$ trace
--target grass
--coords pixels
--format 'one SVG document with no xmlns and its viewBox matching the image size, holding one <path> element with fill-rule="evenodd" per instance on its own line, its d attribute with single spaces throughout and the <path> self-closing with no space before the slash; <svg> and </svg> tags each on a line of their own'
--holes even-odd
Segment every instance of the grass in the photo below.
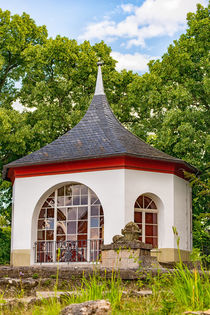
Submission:
<svg viewBox="0 0 210 315">
<path fill-rule="evenodd" d="M 148 272 L 147 279 L 141 280 L 141 270 L 139 270 L 139 279 L 133 284 L 133 288 L 138 289 L 146 288 L 152 290 L 152 295 L 145 297 L 141 297 L 123 296 L 123 290 L 129 291 L 129 286 L 123 283 L 119 275 L 116 271 L 112 272 L 111 278 L 107 277 L 106 272 L 102 277 L 96 266 L 92 274 L 88 279 L 83 275 L 80 286 L 72 288 L 76 293 L 70 295 L 66 294 L 61 302 L 56 298 L 59 279 L 59 266 L 57 269 L 55 286 L 54 287 L 54 297 L 49 299 L 43 299 L 40 306 L 35 306 L 31 309 L 25 312 L 24 307 L 15 309 L 12 311 L 5 312 L 0 314 L 9 314 L 40 315 L 56 315 L 60 313 L 61 309 L 70 304 L 75 303 L 79 303 L 90 300 L 106 299 L 110 301 L 112 309 L 112 314 L 152 315 L 156 314 L 163 315 L 174 315 L 183 314 L 184 311 L 200 311 L 210 308 L 210 289 L 209 274 L 203 268 L 199 271 L 195 268 L 191 270 L 181 262 L 181 257 L 179 256 L 180 260 L 173 272 L 165 274 L 160 272 L 153 277 Z M 174 233 L 177 237 L 177 245 L 179 251 L 179 237 L 175 228 Z M 3 294 L 0 298 L 3 301 Z M 21 294 L 23 293 L 21 286 Z"/>
<path fill-rule="evenodd" d="M 66 295 L 62 302 L 55 298 L 43 299 L 41 305 L 32 307 L 29 311 L 24 311 L 24 308 L 18 308 L 12 312 L 6 312 L 2 314 L 12 314 L 37 315 L 41 314 L 46 315 L 56 315 L 67 305 L 74 303 L 79 303 L 90 300 L 103 299 L 109 300 L 112 306 L 112 314 L 152 315 L 156 314 L 165 315 L 169 314 L 173 315 L 178 314 L 183 314 L 184 311 L 199 310 L 204 310 L 210 307 L 209 303 L 210 299 L 209 294 L 209 279 L 205 272 L 191 271 L 185 265 L 178 265 L 172 274 L 163 274 L 160 272 L 154 277 L 148 275 L 143 285 L 141 282 L 141 289 L 151 289 L 154 294 L 144 297 L 135 297 L 123 295 L 123 291 L 129 292 L 130 288 L 138 290 L 139 286 L 138 282 L 126 284 L 122 282 L 118 274 L 114 270 L 110 279 L 105 276 L 101 277 L 97 269 L 93 272 L 92 276 L 88 279 L 83 276 L 80 287 L 76 287 L 76 294 Z M 55 291 L 58 289 L 55 286 Z"/>
</svg>

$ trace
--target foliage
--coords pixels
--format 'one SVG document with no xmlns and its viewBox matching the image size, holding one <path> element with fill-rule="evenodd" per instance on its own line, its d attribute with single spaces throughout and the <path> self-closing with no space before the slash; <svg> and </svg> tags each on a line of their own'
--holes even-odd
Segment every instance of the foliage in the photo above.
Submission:
<svg viewBox="0 0 210 315">
<path fill-rule="evenodd" d="M 113 271 L 110 279 L 107 279 L 105 274 L 105 277 L 101 277 L 96 268 L 91 277 L 88 279 L 83 276 L 81 283 L 81 287 L 77 287 L 75 294 L 69 294 L 64 292 L 62 300 L 63 305 L 56 299 L 57 291 L 57 287 L 54 288 L 55 293 L 55 297 L 47 300 L 43 299 L 41 307 L 39 306 L 35 307 L 33 313 L 34 315 L 42 313 L 43 314 L 59 314 L 62 308 L 66 305 L 76 303 L 80 303 L 91 300 L 95 300 L 104 299 L 109 300 L 112 306 L 112 310 L 115 311 L 119 309 L 122 295 L 122 291 L 123 289 L 121 280 L 119 276 Z M 56 281 L 57 285 L 59 283 Z"/>
<path fill-rule="evenodd" d="M 10 240 L 11 228 L 9 227 L 0 227 L 0 264 L 9 264 L 10 260 Z"/>
<path fill-rule="evenodd" d="M 170 45 L 167 51 L 160 60 L 150 61 L 149 66 L 149 72 L 141 76 L 125 70 L 118 73 L 115 69 L 115 62 L 110 55 L 111 49 L 103 42 L 93 45 L 86 41 L 80 44 L 65 37 L 58 36 L 54 39 L 47 37 L 47 31 L 45 26 L 37 26 L 27 13 L 20 15 L 11 15 L 9 11 L 0 11 L 0 172 L 5 164 L 32 152 L 49 143 L 75 126 L 85 113 L 92 97 L 94 90 L 97 68 L 96 63 L 99 57 L 104 61 L 103 76 L 106 93 L 111 106 L 118 119 L 129 129 L 144 140 L 171 155 L 183 159 L 197 167 L 204 173 L 207 166 L 209 141 L 209 67 L 210 28 L 209 23 L 209 5 L 205 8 L 198 4 L 196 13 L 187 14 L 188 30 Z M 200 193 L 200 187 L 197 182 L 193 187 L 194 244 L 207 254 L 206 241 L 209 237 L 201 231 L 207 230 L 208 223 L 203 219 L 206 212 L 207 196 Z M 10 183 L 0 180 L 0 215 L 5 225 L 10 221 L 11 209 L 11 190 Z M 21 113 L 12 108 L 13 101 L 19 101 L 25 107 Z M 208 179 L 202 178 L 202 182 L 206 185 Z"/>
<path fill-rule="evenodd" d="M 209 307 L 210 295 L 210 287 L 209 276 L 203 269 L 200 273 L 196 268 L 193 271 L 189 270 L 186 266 L 180 263 L 175 270 L 175 275 L 173 281 L 172 291 L 177 300 L 180 303 L 187 308 L 189 308 L 192 310 L 202 310 Z"/>
<path fill-rule="evenodd" d="M 208 163 L 206 168 L 203 172 L 198 175 L 193 174 L 186 172 L 185 176 L 190 182 L 194 189 L 193 200 L 193 207 L 194 211 L 193 216 L 193 247 L 199 250 L 199 256 L 198 258 L 202 260 L 205 265 L 210 266 L 210 245 L 209 247 L 210 241 L 210 215 L 208 211 L 209 205 L 210 184 L 209 173 L 209 166 Z M 201 197 L 203 202 L 201 204 Z"/>
<path fill-rule="evenodd" d="M 0 8 L 0 106 L 2 107 L 11 108 L 12 101 L 16 98 L 18 94 L 18 90 L 15 84 L 18 81 L 24 76 L 25 69 L 27 62 L 25 58 L 25 55 L 30 47 L 43 44 L 47 36 L 46 26 L 37 27 L 35 23 L 28 14 L 24 13 L 20 16 L 16 14 L 12 16 L 9 11 L 2 11 Z"/>
</svg>

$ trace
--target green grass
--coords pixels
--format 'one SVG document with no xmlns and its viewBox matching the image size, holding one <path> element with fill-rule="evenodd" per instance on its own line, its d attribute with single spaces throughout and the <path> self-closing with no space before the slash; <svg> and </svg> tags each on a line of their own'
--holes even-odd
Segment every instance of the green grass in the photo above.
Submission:
<svg viewBox="0 0 210 315">
<path fill-rule="evenodd" d="M 60 313 L 61 309 L 70 304 L 75 303 L 79 303 L 91 300 L 105 299 L 110 301 L 112 309 L 112 314 L 153 315 L 172 315 L 183 314 L 184 311 L 205 310 L 210 308 L 210 288 L 209 275 L 202 267 L 200 272 L 195 268 L 191 270 L 183 264 L 180 256 L 180 261 L 172 273 L 163 273 L 159 272 L 155 277 L 148 273 L 147 278 L 141 281 L 141 270 L 139 270 L 139 280 L 126 286 L 122 281 L 118 273 L 114 270 L 109 279 L 105 273 L 102 277 L 96 266 L 92 275 L 87 278 L 83 275 L 79 286 L 69 288 L 70 291 L 76 291 L 76 293 L 70 295 L 66 294 L 61 302 L 56 298 L 59 279 L 59 266 L 57 269 L 55 286 L 54 287 L 54 297 L 49 299 L 43 299 L 40 306 L 34 306 L 31 310 L 25 311 L 23 307 L 15 309 L 12 312 L 8 310 L 0 313 L 5 315 L 9 314 L 38 315 L 56 315 Z M 152 290 L 152 295 L 145 297 L 139 297 L 123 296 L 123 291 L 129 291 L 131 284 L 136 290 L 146 288 Z M 3 300 L 3 294 L 0 298 Z M 21 288 L 21 295 L 23 293 Z"/>
</svg>

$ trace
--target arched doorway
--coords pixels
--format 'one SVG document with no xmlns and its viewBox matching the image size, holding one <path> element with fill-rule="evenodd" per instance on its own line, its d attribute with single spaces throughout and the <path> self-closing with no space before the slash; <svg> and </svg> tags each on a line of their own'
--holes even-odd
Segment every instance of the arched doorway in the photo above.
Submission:
<svg viewBox="0 0 210 315">
<path fill-rule="evenodd" d="M 37 241 L 35 245 L 35 262 L 42 263 L 57 262 L 55 261 L 66 262 L 78 262 L 95 261 L 99 259 L 101 248 L 103 241 L 103 236 L 104 216 L 101 204 L 95 193 L 85 185 L 76 183 L 72 183 L 63 186 L 55 190 L 51 195 L 47 197 L 43 203 L 39 213 L 37 225 Z"/>
<path fill-rule="evenodd" d="M 135 203 L 134 210 L 134 222 L 137 223 L 142 232 L 142 236 L 138 239 L 144 243 L 151 244 L 153 248 L 157 248 L 158 246 L 158 210 L 156 204 L 152 198 L 146 195 L 142 195 L 137 198 L 137 199 Z"/>
</svg>

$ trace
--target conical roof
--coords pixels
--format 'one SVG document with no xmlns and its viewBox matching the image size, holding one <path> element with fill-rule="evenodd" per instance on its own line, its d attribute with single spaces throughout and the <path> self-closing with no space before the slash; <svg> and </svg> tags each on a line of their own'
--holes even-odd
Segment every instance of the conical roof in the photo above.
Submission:
<svg viewBox="0 0 210 315">
<path fill-rule="evenodd" d="M 69 131 L 51 143 L 32 153 L 8 164 L 5 167 L 5 171 L 10 168 L 25 166 L 79 160 L 108 157 L 120 155 L 129 155 L 144 158 L 169 161 L 177 163 L 186 164 L 192 168 L 189 164 L 179 159 L 173 157 L 161 151 L 156 149 L 143 141 L 124 128 L 116 118 L 113 113 L 109 105 L 104 91 L 101 70 L 101 63 L 99 63 L 96 87 L 94 96 L 90 105 L 85 115 L 77 125 Z"/>
</svg>

